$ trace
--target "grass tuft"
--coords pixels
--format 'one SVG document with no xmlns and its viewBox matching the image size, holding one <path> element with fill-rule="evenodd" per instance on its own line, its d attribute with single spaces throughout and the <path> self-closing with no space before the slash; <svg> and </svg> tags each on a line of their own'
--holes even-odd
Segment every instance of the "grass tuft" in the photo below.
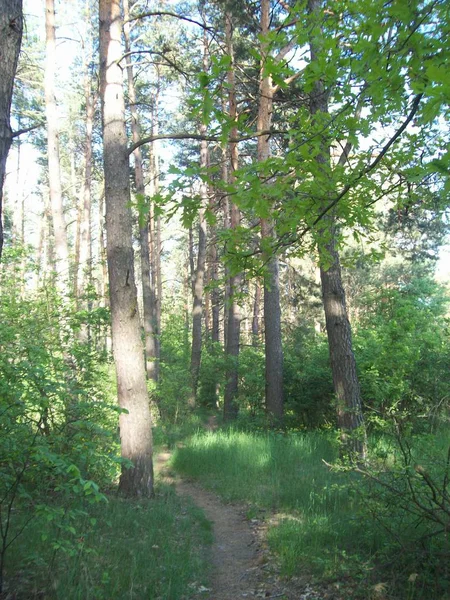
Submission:
<svg viewBox="0 0 450 600">
<path fill-rule="evenodd" d="M 211 528 L 202 511 L 191 504 L 184 498 L 179 498 L 168 485 L 158 485 L 155 499 L 136 502 L 112 497 L 106 505 L 87 508 L 88 513 L 81 522 L 75 524 L 76 534 L 56 551 L 52 549 L 48 539 L 54 539 L 51 525 L 37 521 L 29 526 L 11 549 L 6 576 L 6 590 L 17 598 L 30 600 L 43 597 L 58 600 L 109 600 L 116 599 L 143 600 L 178 600 L 195 596 L 197 587 L 207 584 L 208 566 L 202 548 L 211 542 Z M 8 573 L 16 573 L 15 579 L 9 579 Z"/>
</svg>

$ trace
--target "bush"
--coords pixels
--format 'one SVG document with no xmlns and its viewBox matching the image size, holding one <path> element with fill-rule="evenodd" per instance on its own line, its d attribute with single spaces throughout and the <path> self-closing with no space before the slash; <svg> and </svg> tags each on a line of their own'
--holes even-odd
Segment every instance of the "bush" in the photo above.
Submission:
<svg viewBox="0 0 450 600">
<path fill-rule="evenodd" d="M 443 289 L 430 278 L 413 278 L 405 284 L 378 290 L 367 295 L 365 304 L 370 307 L 357 330 L 355 345 L 363 398 L 370 420 L 376 425 L 382 425 L 383 420 L 393 415 L 409 415 L 416 427 L 425 430 L 431 426 L 437 427 L 441 419 L 448 418 L 448 399 L 450 395 L 450 374 L 448 368 L 450 360 L 450 340 L 448 322 L 445 318 L 448 301 Z"/>
<path fill-rule="evenodd" d="M 80 499 L 96 502 L 104 500 L 99 487 L 109 485 L 117 474 L 119 464 L 116 434 L 119 410 L 111 393 L 103 353 L 99 356 L 89 343 L 83 343 L 76 337 L 75 314 L 69 303 L 63 305 L 51 285 L 22 299 L 18 291 L 19 287 L 15 271 L 6 254 L 0 277 L 0 558 L 0 578 L 3 573 L 8 550 L 31 520 L 54 521 L 58 539 L 50 541 L 60 549 L 69 551 L 78 515 L 77 503 Z"/>
</svg>

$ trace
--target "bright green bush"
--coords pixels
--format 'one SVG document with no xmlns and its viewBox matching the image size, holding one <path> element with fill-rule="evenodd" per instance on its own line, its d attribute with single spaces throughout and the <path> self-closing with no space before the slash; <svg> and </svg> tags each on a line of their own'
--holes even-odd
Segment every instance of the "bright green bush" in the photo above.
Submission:
<svg viewBox="0 0 450 600">
<path fill-rule="evenodd" d="M 376 290 L 366 295 L 365 304 L 367 308 L 355 335 L 355 347 L 364 403 L 369 420 L 380 426 L 389 415 L 409 416 L 419 428 L 436 426 L 442 418 L 448 418 L 448 399 L 450 395 L 450 338 L 449 323 L 445 317 L 449 299 L 442 288 L 430 278 L 425 276 L 412 278 L 405 283 Z"/>
<path fill-rule="evenodd" d="M 0 555 L 0 576 L 4 569 L 8 551 L 29 521 L 52 521 L 57 531 L 57 538 L 49 541 L 58 550 L 71 551 L 71 543 L 67 541 L 75 531 L 80 501 L 100 502 L 105 500 L 100 488 L 111 484 L 118 472 L 119 460 L 117 435 L 118 409 L 113 396 L 103 353 L 98 354 L 92 344 L 80 342 L 74 322 L 79 319 L 69 302 L 62 304 L 51 285 L 22 297 L 16 271 L 6 252 L 0 276 Z"/>
</svg>

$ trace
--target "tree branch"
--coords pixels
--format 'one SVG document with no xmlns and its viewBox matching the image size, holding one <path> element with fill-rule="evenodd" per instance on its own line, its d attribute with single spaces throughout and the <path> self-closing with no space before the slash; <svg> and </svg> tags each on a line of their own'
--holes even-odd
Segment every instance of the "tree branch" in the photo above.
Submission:
<svg viewBox="0 0 450 600">
<path fill-rule="evenodd" d="M 136 149 L 143 145 L 159 140 L 192 140 L 214 142 L 221 142 L 224 140 L 219 136 L 213 136 L 191 133 L 175 133 L 173 134 L 161 134 L 148 136 L 143 138 L 134 144 L 131 145 L 128 150 L 128 155 L 132 154 Z M 271 130 L 265 130 L 238 137 L 231 137 L 226 141 L 230 143 L 237 143 L 259 137 L 265 135 L 281 134 L 286 132 Z"/>
<path fill-rule="evenodd" d="M 207 31 L 213 31 L 213 28 L 208 26 L 205 24 L 195 20 L 179 14 L 168 11 L 150 11 L 129 17 L 129 20 L 124 21 L 124 24 L 149 17 L 156 16 L 168 16 L 194 24 L 198 26 Z"/>
<path fill-rule="evenodd" d="M 21 129 L 12 133 L 11 138 L 12 139 L 29 132 L 37 129 L 44 126 L 44 123 L 39 123 L 34 125 L 27 128 Z"/>
<path fill-rule="evenodd" d="M 422 93 L 415 96 L 411 109 L 407 117 L 401 126 L 385 145 L 382 149 L 379 154 L 368 166 L 361 170 L 359 174 L 349 183 L 341 191 L 318 215 L 311 225 L 305 227 L 298 237 L 302 237 L 312 230 L 333 207 L 337 205 L 340 200 L 353 188 L 355 184 L 374 169 L 381 161 L 393 144 L 397 141 L 414 117 L 418 110 L 423 95 Z"/>
</svg>

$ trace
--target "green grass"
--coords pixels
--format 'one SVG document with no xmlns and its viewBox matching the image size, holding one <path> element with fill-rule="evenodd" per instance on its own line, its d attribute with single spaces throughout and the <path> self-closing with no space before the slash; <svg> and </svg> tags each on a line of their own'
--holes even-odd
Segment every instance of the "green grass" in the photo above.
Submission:
<svg viewBox="0 0 450 600">
<path fill-rule="evenodd" d="M 276 514 L 268 533 L 270 548 L 279 556 L 282 573 L 289 575 L 309 573 L 321 578 L 328 578 L 349 584 L 348 597 L 367 597 L 368 589 L 389 574 L 394 597 L 408 596 L 425 600 L 441 598 L 448 586 L 442 566 L 430 564 L 443 548 L 438 546 L 431 552 L 417 553 L 416 538 L 428 527 L 398 510 L 394 502 L 385 495 L 373 496 L 369 484 L 356 473 L 331 471 L 323 462 L 334 463 L 338 450 L 333 435 L 318 432 L 295 434 L 258 433 L 226 430 L 214 432 L 198 432 L 175 452 L 171 465 L 182 475 L 196 478 L 204 485 L 227 499 L 243 501 Z M 383 457 L 383 461 L 394 463 L 392 446 L 388 439 L 379 439 L 373 443 L 374 453 Z M 396 539 L 385 530 L 386 525 L 399 533 L 401 539 Z M 436 438 L 435 456 L 441 453 L 441 439 Z M 414 581 L 412 596 L 408 579 L 412 574 Z M 433 447 L 429 436 L 425 442 L 429 448 Z M 424 568 L 426 553 L 428 562 Z"/>
<path fill-rule="evenodd" d="M 211 540 L 210 525 L 198 508 L 177 497 L 169 486 L 158 486 L 155 499 L 137 502 L 112 497 L 108 503 L 88 508 L 89 514 L 74 525 L 76 534 L 64 540 L 65 550 L 52 551 L 50 542 L 53 534 L 51 523 L 33 522 L 11 547 L 7 566 L 5 592 L 15 592 L 17 599 L 46 598 L 60 600 L 176 600 L 193 597 L 198 586 L 207 584 L 208 566 L 203 550 Z"/>
</svg>

